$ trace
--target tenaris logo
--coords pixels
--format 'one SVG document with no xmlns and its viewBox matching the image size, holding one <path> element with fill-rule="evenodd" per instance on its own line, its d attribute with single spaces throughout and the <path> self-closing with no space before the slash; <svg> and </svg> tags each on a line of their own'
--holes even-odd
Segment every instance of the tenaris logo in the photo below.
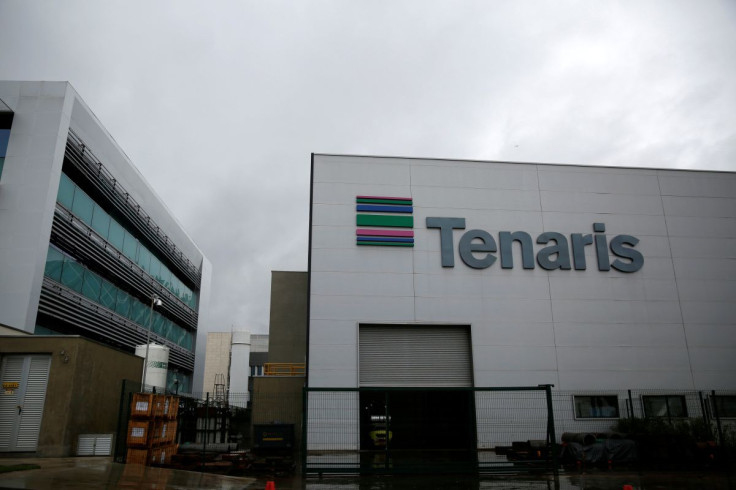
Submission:
<svg viewBox="0 0 736 490">
<path fill-rule="evenodd" d="M 633 248 L 639 243 L 639 239 L 630 235 L 617 235 L 608 240 L 604 223 L 593 223 L 594 234 L 572 233 L 569 242 L 566 236 L 557 232 L 544 232 L 537 236 L 536 244 L 547 245 L 536 252 L 536 261 L 544 270 L 586 270 L 585 246 L 594 246 L 597 265 L 599 271 L 608 271 L 612 268 L 625 273 L 631 273 L 640 270 L 644 263 L 643 255 Z M 520 244 L 522 267 L 528 269 L 535 269 L 534 248 L 532 238 L 528 233 L 521 231 L 511 232 L 502 230 L 498 234 L 498 243 L 486 230 L 472 229 L 462 234 L 457 245 L 460 258 L 467 266 L 477 269 L 484 269 L 493 265 L 497 259 L 494 253 L 499 253 L 503 270 L 514 268 L 513 246 L 514 242 Z M 462 230 L 466 228 L 465 219 L 456 217 L 426 217 L 427 229 L 439 229 L 442 267 L 454 267 L 454 251 L 453 230 Z M 616 258 L 611 261 L 608 253 L 609 249 Z"/>
<path fill-rule="evenodd" d="M 356 196 L 356 244 L 362 246 L 377 246 L 414 247 L 413 216 L 412 198 L 402 197 L 370 196 Z"/>
</svg>

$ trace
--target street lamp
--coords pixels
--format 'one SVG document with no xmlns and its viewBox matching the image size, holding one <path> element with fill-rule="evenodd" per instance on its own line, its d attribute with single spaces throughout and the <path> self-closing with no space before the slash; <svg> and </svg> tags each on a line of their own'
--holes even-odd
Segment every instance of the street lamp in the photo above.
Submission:
<svg viewBox="0 0 736 490">
<path fill-rule="evenodd" d="M 161 306 L 162 302 L 160 298 L 154 293 L 151 298 L 151 304 L 148 325 L 146 343 L 146 348 L 144 362 L 144 366 L 142 380 L 142 387 L 141 391 L 145 393 L 145 385 L 148 365 L 148 361 L 150 341 L 150 337 L 152 325 L 152 318 L 154 306 Z"/>
</svg>

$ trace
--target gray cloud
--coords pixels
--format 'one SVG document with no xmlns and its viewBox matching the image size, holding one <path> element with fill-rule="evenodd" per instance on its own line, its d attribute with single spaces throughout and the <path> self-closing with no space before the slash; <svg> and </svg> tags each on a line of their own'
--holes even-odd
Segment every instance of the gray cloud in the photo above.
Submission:
<svg viewBox="0 0 736 490">
<path fill-rule="evenodd" d="M 0 78 L 70 81 L 214 264 L 212 316 L 202 332 L 227 330 L 232 326 L 265 332 L 268 323 L 270 270 L 306 270 L 310 152 L 320 152 L 729 170 L 736 169 L 736 135 L 733 110 L 736 105 L 736 8 L 732 2 L 671 0 L 634 2 L 536 1 L 511 2 L 343 1 L 93 2 L 0 2 Z"/>
</svg>

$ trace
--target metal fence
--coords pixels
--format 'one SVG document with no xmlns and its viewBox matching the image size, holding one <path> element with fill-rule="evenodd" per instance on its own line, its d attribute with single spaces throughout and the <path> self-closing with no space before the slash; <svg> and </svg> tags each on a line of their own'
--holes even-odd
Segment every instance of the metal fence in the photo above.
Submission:
<svg viewBox="0 0 736 490">
<path fill-rule="evenodd" d="M 305 473 L 383 473 L 460 471 L 513 473 L 533 471 L 555 472 L 560 462 L 571 464 L 634 465 L 638 467 L 707 469 L 731 464 L 736 446 L 736 392 L 717 391 L 656 390 L 554 391 L 548 386 L 513 388 L 366 388 L 345 389 L 307 388 L 304 395 L 303 466 Z M 568 451 L 577 445 L 582 449 L 576 454 Z"/>
<path fill-rule="evenodd" d="M 305 388 L 305 422 L 302 462 L 305 473 L 399 473 L 431 470 L 435 472 L 465 472 L 469 471 L 513 473 L 523 471 L 556 471 L 556 452 L 552 450 L 555 434 L 550 386 L 532 387 L 484 388 Z"/>
<path fill-rule="evenodd" d="M 179 452 L 194 455 L 199 458 L 201 463 L 211 459 L 215 453 L 251 447 L 252 434 L 250 397 L 248 393 L 232 393 L 225 397 L 213 398 L 210 393 L 178 394 L 179 400 L 175 441 L 179 446 Z M 125 379 L 122 385 L 114 458 L 116 462 L 126 463 L 128 431 L 133 394 L 141 391 L 141 383 Z M 164 394 L 175 394 L 167 391 Z"/>
<path fill-rule="evenodd" d="M 254 425 L 293 425 L 293 452 L 306 474 L 337 473 L 467 472 L 492 473 L 555 472 L 560 464 L 595 464 L 584 455 L 571 456 L 565 449 L 577 443 L 589 450 L 608 438 L 634 440 L 638 452 L 635 465 L 645 468 L 713 468 L 733 464 L 736 453 L 736 391 L 645 390 L 562 391 L 546 386 L 513 388 L 306 388 L 302 395 L 282 393 L 233 394 L 213 400 L 212 394 L 180 394 L 176 439 L 180 454 L 188 452 L 201 459 L 202 467 L 214 451 L 254 449 Z M 127 450 L 126 441 L 131 400 L 141 384 L 129 380 L 123 384 L 114 460 L 125 463 Z M 604 458 L 603 464 L 618 464 L 618 460 Z"/>
<path fill-rule="evenodd" d="M 607 438 L 628 439 L 636 442 L 636 464 L 651 468 L 704 468 L 728 465 L 736 447 L 736 392 L 729 391 L 655 390 L 632 390 L 576 391 L 552 391 L 553 409 L 559 442 L 564 444 L 576 439 L 581 443 L 599 441 Z M 605 461 L 609 464 L 616 461 Z"/>
</svg>

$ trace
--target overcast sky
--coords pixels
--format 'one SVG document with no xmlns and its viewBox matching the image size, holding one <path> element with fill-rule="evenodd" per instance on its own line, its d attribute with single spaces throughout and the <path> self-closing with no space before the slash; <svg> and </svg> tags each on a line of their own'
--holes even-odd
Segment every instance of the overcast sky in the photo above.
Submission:
<svg viewBox="0 0 736 490">
<path fill-rule="evenodd" d="M 398 0 L 332 1 L 30 1 L 0 0 L 0 80 L 69 80 L 213 264 L 212 312 L 202 331 L 228 331 L 232 327 L 267 333 L 271 270 L 307 270 L 310 152 L 722 170 L 736 171 L 736 2 L 723 0 L 535 1 L 402 1 Z"/>
</svg>

